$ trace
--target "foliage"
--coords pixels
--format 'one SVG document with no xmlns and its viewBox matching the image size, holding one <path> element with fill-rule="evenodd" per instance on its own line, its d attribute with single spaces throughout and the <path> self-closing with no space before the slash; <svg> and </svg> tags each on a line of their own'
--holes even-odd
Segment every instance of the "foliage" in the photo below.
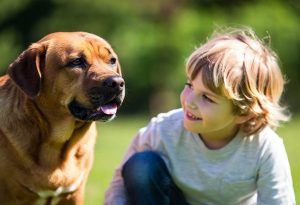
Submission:
<svg viewBox="0 0 300 205">
<path fill-rule="evenodd" d="M 286 92 L 285 99 L 294 111 L 300 110 L 298 105 L 300 84 L 298 80 L 300 76 L 300 60 L 299 56 L 300 50 L 300 7 L 296 0 L 267 0 L 263 1 L 259 0 L 165 0 L 129 0 L 125 1 L 119 0 L 74 0 L 70 1 L 64 0 L 1 0 L 0 5 L 0 53 L 1 57 L 0 66 L 0 73 L 4 73 L 9 64 L 13 61 L 22 50 L 48 33 L 58 31 L 74 31 L 81 30 L 94 33 L 101 36 L 110 42 L 118 54 L 122 67 L 127 89 L 127 96 L 122 111 L 127 113 L 146 112 L 153 114 L 179 105 L 179 95 L 185 80 L 184 68 L 185 60 L 195 47 L 204 42 L 216 27 L 245 25 L 253 28 L 261 38 L 270 34 L 272 41 L 271 46 L 278 54 L 282 62 L 282 68 L 289 81 Z"/>
</svg>

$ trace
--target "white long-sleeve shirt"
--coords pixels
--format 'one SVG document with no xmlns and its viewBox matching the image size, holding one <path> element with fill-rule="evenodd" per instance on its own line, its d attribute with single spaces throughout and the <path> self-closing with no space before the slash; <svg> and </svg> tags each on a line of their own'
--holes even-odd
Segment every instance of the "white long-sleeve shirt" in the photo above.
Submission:
<svg viewBox="0 0 300 205">
<path fill-rule="evenodd" d="M 211 150 L 206 147 L 197 133 L 192 133 L 186 130 L 183 126 L 183 114 L 182 109 L 177 109 L 153 118 L 147 127 L 140 129 L 129 148 L 122 163 L 116 170 L 112 181 L 105 195 L 105 205 L 123 205 L 127 204 L 126 196 L 121 173 L 122 166 L 127 159 L 135 153 L 146 150 L 153 150 L 159 152 L 167 164 L 170 173 L 175 183 L 182 192 L 190 205 L 295 205 L 295 199 L 290 168 L 284 145 L 282 140 L 274 131 L 267 127 L 257 134 L 249 136 L 246 136 L 241 132 L 223 148 L 215 150 Z"/>
</svg>

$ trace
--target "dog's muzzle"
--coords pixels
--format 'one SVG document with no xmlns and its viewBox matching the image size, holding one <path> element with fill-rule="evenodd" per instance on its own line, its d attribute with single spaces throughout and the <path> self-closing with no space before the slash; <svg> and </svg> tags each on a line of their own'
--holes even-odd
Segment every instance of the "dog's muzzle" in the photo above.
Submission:
<svg viewBox="0 0 300 205">
<path fill-rule="evenodd" d="M 122 77 L 118 76 L 113 76 L 106 78 L 103 82 L 101 86 L 91 88 L 88 93 L 88 97 L 93 107 L 91 108 L 87 108 L 75 100 L 72 101 L 69 105 L 69 109 L 73 116 L 80 120 L 87 121 L 108 121 L 113 119 L 116 115 L 118 109 L 121 105 L 124 99 L 125 93 L 125 83 Z"/>
</svg>

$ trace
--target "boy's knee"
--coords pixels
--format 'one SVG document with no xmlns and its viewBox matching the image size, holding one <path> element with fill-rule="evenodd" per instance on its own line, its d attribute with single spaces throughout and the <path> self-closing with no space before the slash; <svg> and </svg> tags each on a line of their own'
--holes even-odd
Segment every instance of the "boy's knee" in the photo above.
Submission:
<svg viewBox="0 0 300 205">
<path fill-rule="evenodd" d="M 156 173 L 160 168 L 160 166 L 164 163 L 162 159 L 159 155 L 159 154 L 153 151 L 143 151 L 145 152 L 140 152 L 135 154 L 127 160 L 127 161 L 124 165 L 122 170 L 122 174 L 125 181 L 130 181 L 131 183 L 135 183 L 143 185 L 150 183 Z"/>
</svg>

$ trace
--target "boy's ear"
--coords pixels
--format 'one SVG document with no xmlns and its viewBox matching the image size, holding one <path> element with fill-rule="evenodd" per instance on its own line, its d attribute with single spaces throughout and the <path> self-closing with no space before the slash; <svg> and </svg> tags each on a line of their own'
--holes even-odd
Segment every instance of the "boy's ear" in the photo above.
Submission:
<svg viewBox="0 0 300 205">
<path fill-rule="evenodd" d="M 237 115 L 235 121 L 237 124 L 242 124 L 246 122 L 255 117 L 255 116 L 252 112 L 251 114 L 245 115 Z"/>
</svg>

